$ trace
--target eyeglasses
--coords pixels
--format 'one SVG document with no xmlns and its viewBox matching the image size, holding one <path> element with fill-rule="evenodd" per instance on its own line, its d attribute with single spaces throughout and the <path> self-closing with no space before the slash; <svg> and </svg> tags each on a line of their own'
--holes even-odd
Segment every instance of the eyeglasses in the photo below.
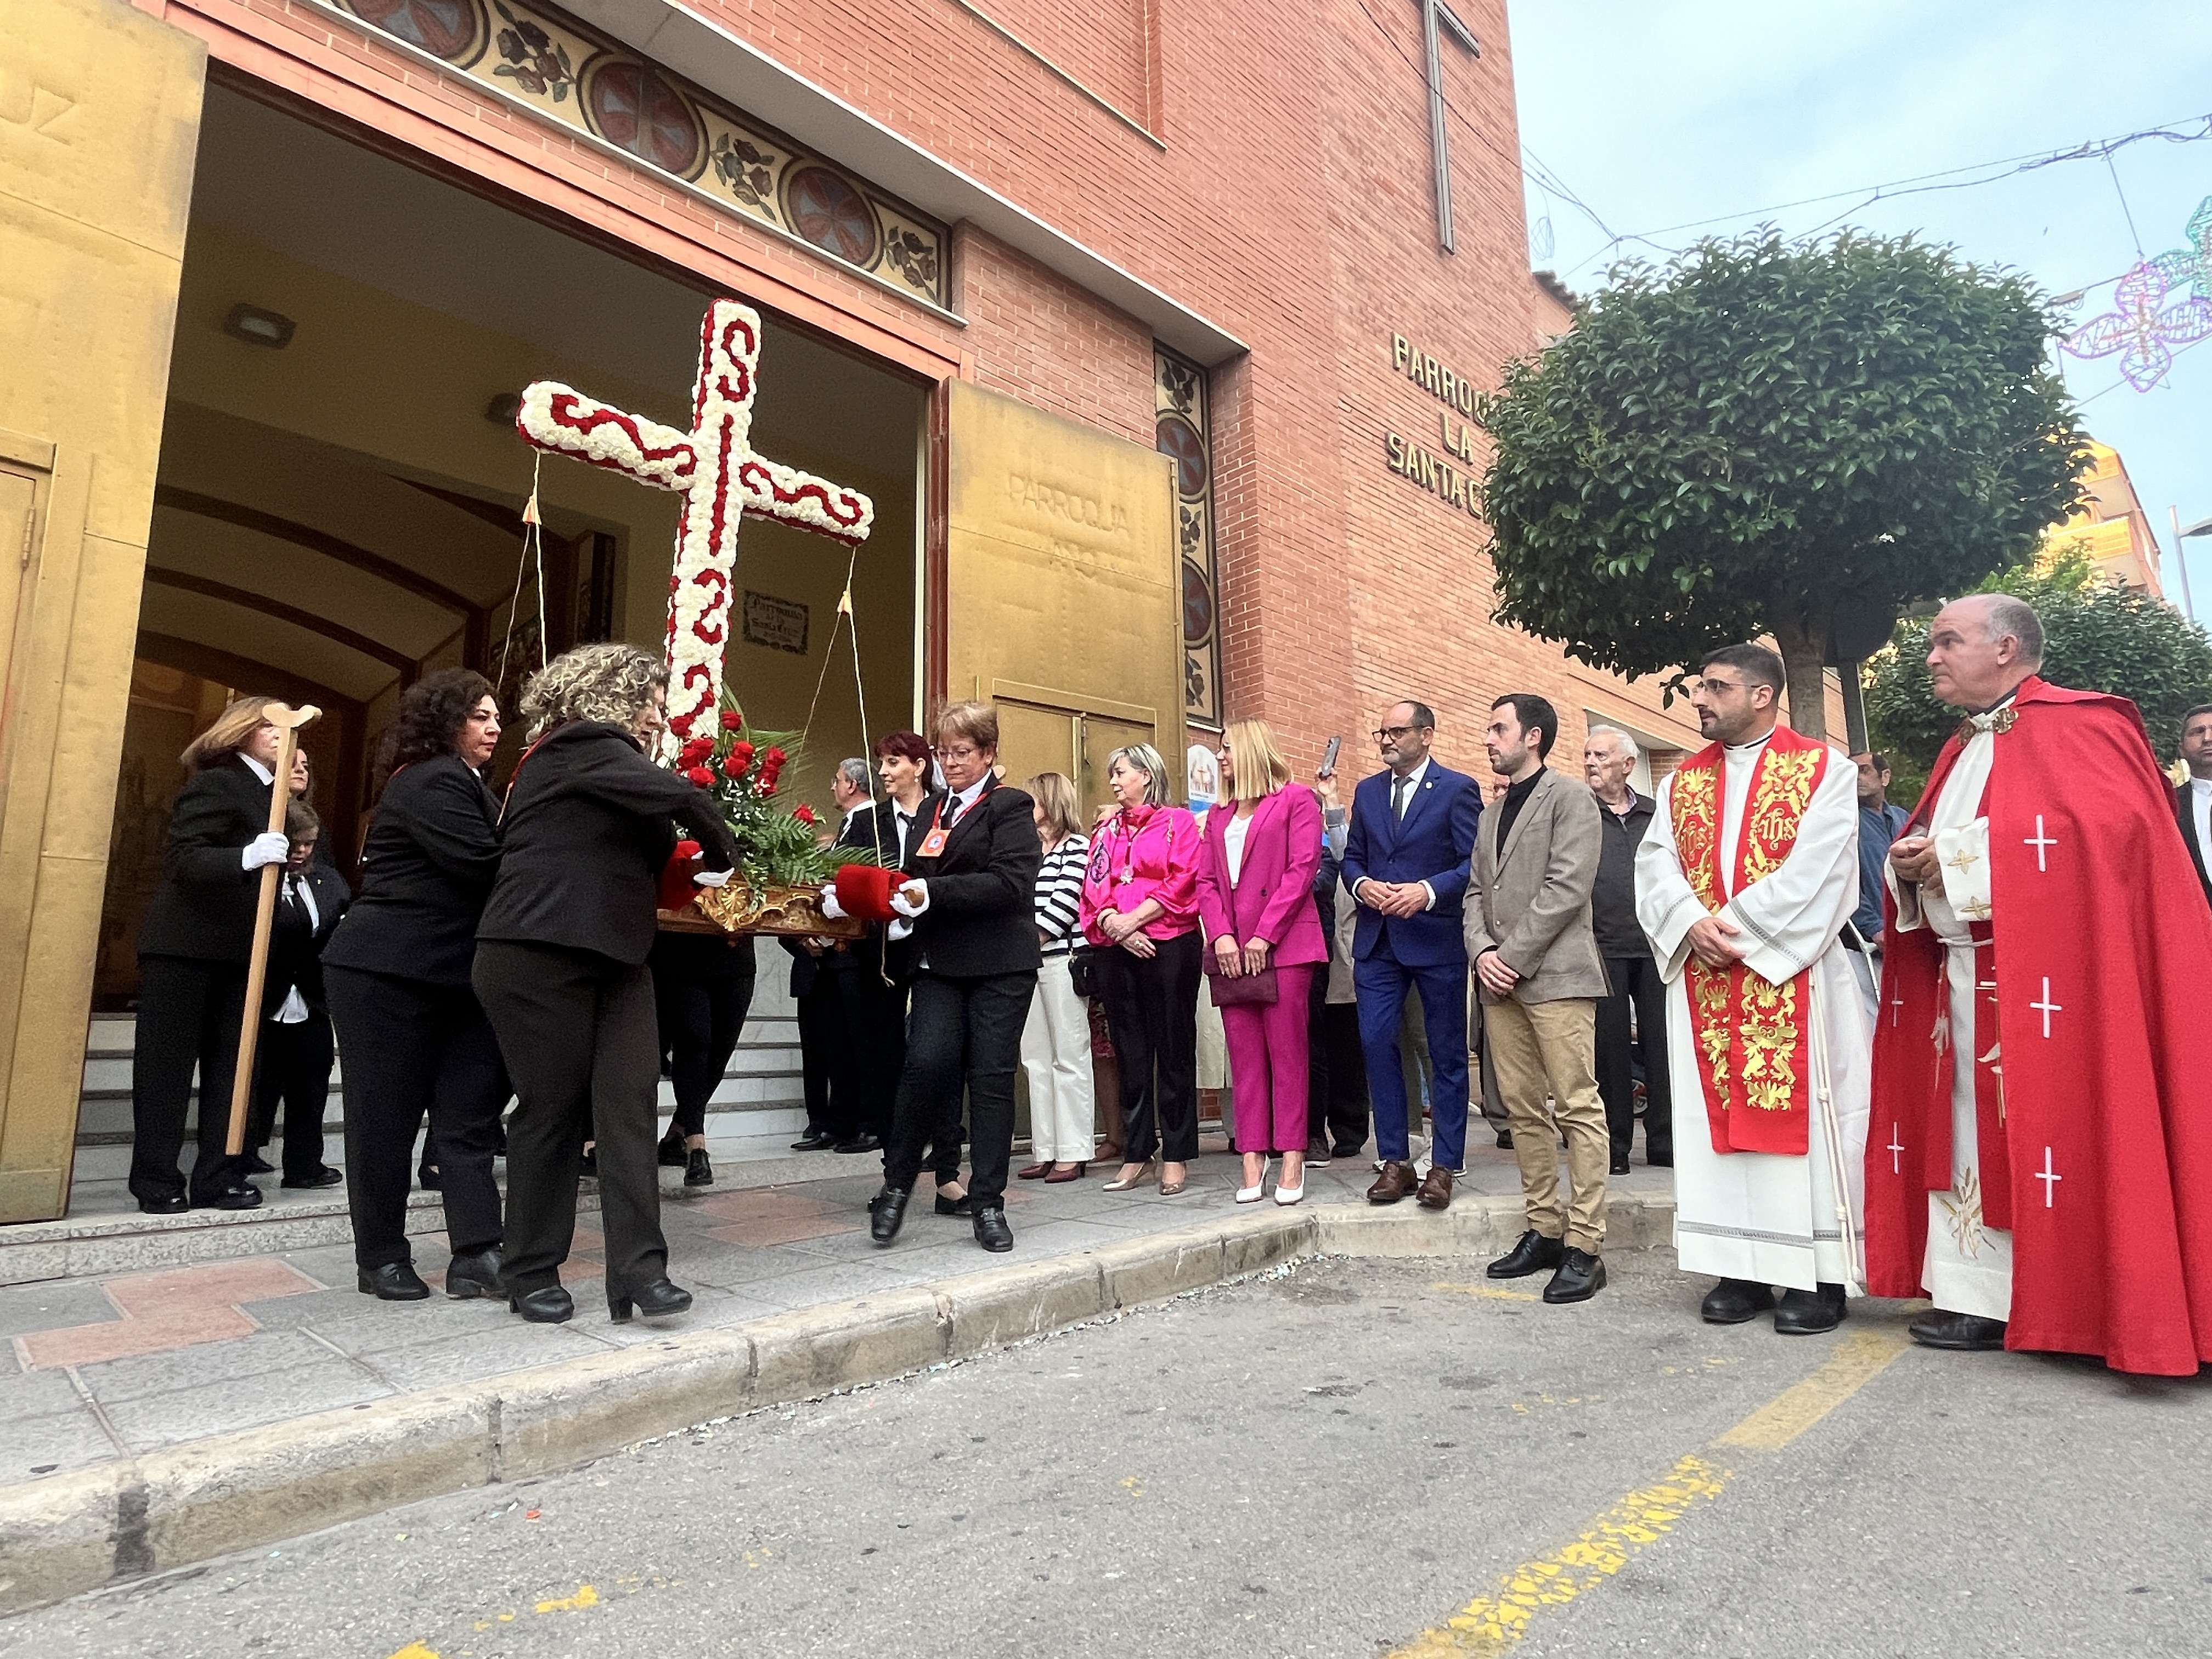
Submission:
<svg viewBox="0 0 2212 1659">
<path fill-rule="evenodd" d="M 1391 743 L 1401 740 L 1422 728 L 1413 726 L 1396 726 L 1378 728 L 1371 735 L 1377 744 Z"/>
<path fill-rule="evenodd" d="M 978 757 L 982 751 L 972 746 L 959 745 L 935 749 L 932 751 L 941 759 L 963 761 Z"/>
<path fill-rule="evenodd" d="M 1747 689 L 1747 684 L 1726 679 L 1716 680 L 1707 676 L 1700 678 L 1698 684 L 1702 689 L 1713 692 L 1744 691 Z"/>
</svg>

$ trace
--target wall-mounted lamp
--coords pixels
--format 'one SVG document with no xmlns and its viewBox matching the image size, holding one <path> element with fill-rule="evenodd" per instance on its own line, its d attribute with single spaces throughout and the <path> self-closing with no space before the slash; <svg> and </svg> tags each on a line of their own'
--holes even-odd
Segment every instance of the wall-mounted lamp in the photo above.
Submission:
<svg viewBox="0 0 2212 1659">
<path fill-rule="evenodd" d="M 502 392 L 493 397 L 485 406 L 483 415 L 486 421 L 495 425 L 513 428 L 518 416 L 521 403 L 520 394 L 514 392 Z"/>
<path fill-rule="evenodd" d="M 225 332 L 246 343 L 279 350 L 289 344 L 297 327 L 295 320 L 280 313 L 247 303 L 240 303 L 233 307 L 222 325 Z"/>
</svg>

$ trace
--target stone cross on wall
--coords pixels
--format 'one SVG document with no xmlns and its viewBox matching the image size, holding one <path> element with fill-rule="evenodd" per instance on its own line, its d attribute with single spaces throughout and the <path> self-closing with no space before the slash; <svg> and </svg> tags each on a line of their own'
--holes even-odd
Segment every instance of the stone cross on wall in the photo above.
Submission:
<svg viewBox="0 0 2212 1659">
<path fill-rule="evenodd" d="M 1481 49 L 1474 33 L 1443 0 L 1420 0 L 1423 19 L 1425 69 L 1431 117 L 1435 197 L 1439 245 L 1446 253 L 1455 251 L 1451 203 L 1447 118 L 1448 113 L 1442 67 L 1441 34 L 1444 33 L 1479 59 Z"/>
<path fill-rule="evenodd" d="M 702 720 L 711 723 L 720 704 L 738 532 L 744 515 L 774 519 L 853 545 L 867 539 L 874 512 L 868 496 L 757 455 L 749 443 L 762 328 L 757 313 L 733 299 L 714 301 L 703 321 L 690 430 L 676 429 L 598 402 L 558 382 L 536 381 L 524 391 L 516 424 L 526 442 L 684 495 L 670 589 L 666 651 L 671 677 L 664 755 L 671 754 Z"/>
</svg>

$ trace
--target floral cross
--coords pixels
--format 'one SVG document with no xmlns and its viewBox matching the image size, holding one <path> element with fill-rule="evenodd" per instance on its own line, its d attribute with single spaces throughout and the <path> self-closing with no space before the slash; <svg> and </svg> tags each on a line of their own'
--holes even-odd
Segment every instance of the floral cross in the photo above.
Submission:
<svg viewBox="0 0 2212 1659">
<path fill-rule="evenodd" d="M 598 402 L 559 382 L 533 382 L 523 394 L 515 424 L 527 442 L 684 495 L 670 589 L 667 645 L 671 681 L 664 757 L 672 757 L 702 720 L 712 724 L 719 706 L 738 532 L 744 515 L 769 518 L 855 545 L 868 538 L 874 509 L 867 495 L 763 458 L 749 444 L 760 340 L 760 319 L 750 307 L 726 299 L 714 301 L 704 318 L 691 430 L 678 430 Z"/>
</svg>

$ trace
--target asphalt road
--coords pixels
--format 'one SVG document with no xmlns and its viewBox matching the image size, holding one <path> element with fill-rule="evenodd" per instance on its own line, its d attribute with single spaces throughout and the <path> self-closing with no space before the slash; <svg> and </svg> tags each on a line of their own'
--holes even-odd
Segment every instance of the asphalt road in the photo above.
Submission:
<svg viewBox="0 0 2212 1659">
<path fill-rule="evenodd" d="M 1763 1325 L 1715 1330 L 1694 1317 L 1701 1290 L 1661 1251 L 1614 1255 L 1611 1289 L 1569 1310 L 1496 1294 L 1474 1262 L 1329 1261 L 1212 1291 L 919 1376 L 686 1432 L 565 1475 L 426 1502 L 305 1540 L 0 1622 L 0 1652 L 176 1658 L 261 1652 L 340 1659 L 732 1655 L 1369 1656 L 1510 1650 L 1528 1659 L 1651 1652 L 1675 1656 L 2198 1656 L 2212 1646 L 2212 1556 L 2202 1522 L 2212 1489 L 2212 1382 L 2130 1382 L 2071 1359 L 1930 1354 L 1904 1345 L 1900 1305 L 1875 1303 L 1832 1337 L 1783 1340 Z M 1502 1582 L 1520 1569 L 1522 1601 L 1497 1623 Z"/>
</svg>

